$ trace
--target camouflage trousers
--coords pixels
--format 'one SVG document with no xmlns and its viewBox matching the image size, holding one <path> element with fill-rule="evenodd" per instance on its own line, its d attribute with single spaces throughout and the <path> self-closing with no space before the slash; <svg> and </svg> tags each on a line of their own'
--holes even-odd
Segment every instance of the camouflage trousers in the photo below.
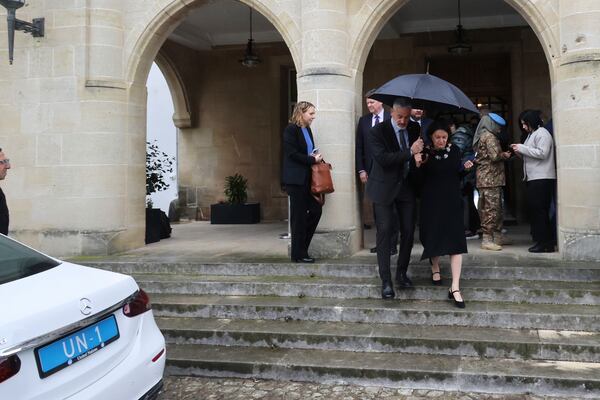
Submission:
<svg viewBox="0 0 600 400">
<path fill-rule="evenodd" d="M 496 232 L 500 232 L 502 228 L 503 215 L 502 204 L 502 187 L 491 187 L 489 188 L 478 188 L 479 194 L 479 201 L 478 206 L 481 223 L 481 228 L 484 235 L 492 235 Z"/>
</svg>

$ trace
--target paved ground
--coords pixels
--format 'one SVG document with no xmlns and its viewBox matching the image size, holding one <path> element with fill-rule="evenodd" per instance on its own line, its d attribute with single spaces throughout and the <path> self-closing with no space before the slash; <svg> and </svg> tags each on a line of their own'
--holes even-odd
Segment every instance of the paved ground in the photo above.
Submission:
<svg viewBox="0 0 600 400">
<path fill-rule="evenodd" d="M 172 237 L 113 257 L 102 257 L 102 259 L 116 258 L 122 261 L 162 261 L 166 262 L 189 261 L 208 261 L 283 262 L 289 262 L 287 250 L 289 240 L 279 238 L 281 233 L 287 233 L 287 222 L 268 222 L 251 225 L 212 225 L 207 221 L 173 224 Z M 507 246 L 500 252 L 483 251 L 479 247 L 481 240 L 467 240 L 470 257 L 483 258 L 509 257 L 514 259 L 531 258 L 531 254 L 526 251 L 532 244 L 528 232 L 530 226 L 508 226 L 508 236 L 515 241 L 513 245 Z M 368 249 L 375 244 L 375 229 L 365 230 L 365 248 L 348 259 L 340 260 L 340 262 L 376 262 L 376 254 L 370 254 Z M 559 253 L 535 254 L 536 258 L 560 260 Z M 423 248 L 416 242 L 412 253 L 414 258 L 419 258 Z M 75 258 L 84 259 L 89 257 Z"/>
<path fill-rule="evenodd" d="M 432 399 L 447 400 L 556 400 L 560 398 L 524 395 L 484 394 L 473 394 L 458 392 L 449 392 L 429 390 L 398 389 L 374 387 L 365 387 L 350 385 L 331 385 L 278 381 L 243 379 L 198 378 L 186 377 L 167 377 L 165 383 L 165 391 L 159 396 L 159 400 L 242 400 L 257 399 L 274 400 L 311 399 L 334 400 L 428 400 Z"/>
</svg>

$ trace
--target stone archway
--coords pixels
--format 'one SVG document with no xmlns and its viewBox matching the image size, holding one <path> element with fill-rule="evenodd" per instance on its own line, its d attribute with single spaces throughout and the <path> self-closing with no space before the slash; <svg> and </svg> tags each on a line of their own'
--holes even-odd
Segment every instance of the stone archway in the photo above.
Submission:
<svg viewBox="0 0 600 400">
<path fill-rule="evenodd" d="M 205 219 L 210 211 L 210 205 L 223 199 L 222 185 L 226 176 L 239 172 L 249 179 L 249 199 L 261 203 L 263 219 L 280 219 L 279 214 L 288 214 L 282 209 L 277 183 L 279 172 L 275 172 L 277 161 L 269 161 L 262 169 L 263 178 L 256 178 L 258 168 L 243 166 L 241 171 L 236 170 L 240 164 L 247 162 L 245 155 L 253 151 L 244 145 L 245 136 L 240 133 L 238 118 L 230 118 L 230 125 L 236 127 L 223 135 L 223 124 L 215 123 L 215 118 L 220 118 L 224 111 L 237 104 L 235 99 L 247 97 L 248 93 L 229 93 L 232 101 L 227 103 L 220 96 L 221 106 L 212 116 L 204 112 L 208 108 L 201 105 L 209 92 L 202 87 L 200 73 L 194 78 L 182 59 L 180 50 L 174 42 L 165 43 L 171 32 L 195 9 L 202 14 L 202 6 L 213 4 L 202 0 L 185 2 L 175 1 L 160 1 L 160 7 L 155 7 L 153 12 L 146 14 L 146 25 L 141 24 L 131 32 L 128 42 L 125 75 L 129 88 L 129 101 L 141 107 L 145 102 L 145 84 L 150 67 L 155 60 L 167 79 L 175 107 L 174 121 L 178 129 L 178 163 L 179 191 L 185 199 L 185 214 L 192 219 Z M 284 43 L 277 46 L 282 50 L 285 43 L 286 63 L 296 65 L 299 39 L 299 28 L 290 16 L 291 10 L 284 11 L 267 1 L 239 1 L 239 7 L 247 5 L 267 19 L 282 36 Z M 278 134 L 273 132 L 280 114 L 273 113 L 273 117 L 267 115 L 270 125 L 262 133 L 269 136 L 263 140 L 270 142 L 263 149 L 272 148 L 277 151 L 273 138 L 278 139 L 280 130 L 277 125 Z M 232 155 L 221 150 L 210 154 L 195 152 L 193 146 L 203 146 L 202 151 L 211 145 L 224 147 L 223 141 L 230 143 L 230 153 L 236 153 L 238 160 L 232 161 Z M 241 75 L 251 73 L 248 69 L 231 71 L 229 65 L 223 70 L 213 68 L 214 74 L 224 70 L 220 75 L 224 80 L 227 75 L 231 82 L 238 82 Z M 135 133 L 135 141 L 131 151 L 137 153 L 145 132 L 145 126 L 138 126 Z M 266 61 L 261 65 L 264 76 L 274 76 L 273 61 Z M 142 183 L 135 180 L 130 183 L 139 187 Z M 201 145 L 197 141 L 199 136 L 206 140 Z M 210 84 L 217 85 L 222 81 L 211 80 Z M 235 60 L 232 67 L 241 68 Z M 252 129 L 246 129 L 246 137 Z M 190 58 L 187 65 L 193 64 Z M 235 85 L 229 84 L 226 90 Z"/>
<path fill-rule="evenodd" d="M 356 73 L 363 70 L 369 50 L 372 46 L 378 34 L 390 18 L 410 0 L 382 0 L 375 4 L 363 6 L 360 13 L 352 20 L 350 28 L 351 39 L 349 43 L 354 43 L 349 53 L 349 68 Z M 550 24 L 549 21 L 558 21 L 558 16 L 555 9 L 544 3 L 540 7 L 536 2 L 529 0 L 503 0 L 516 10 L 529 24 L 540 41 L 550 67 L 551 78 L 553 74 L 552 66 L 559 56 L 558 28 Z M 369 12 L 365 12 L 365 8 L 369 8 Z"/>
<path fill-rule="evenodd" d="M 190 11 L 205 4 L 206 0 L 181 1 L 177 0 L 162 0 L 159 5 L 153 8 L 154 12 L 147 14 L 147 20 L 138 24 L 138 28 L 133 30 L 130 34 L 130 39 L 126 42 L 132 44 L 124 49 L 128 55 L 126 62 L 125 80 L 134 85 L 140 82 L 145 82 L 150 67 L 162 45 L 168 36 L 185 17 Z M 300 29 L 293 15 L 283 10 L 278 15 L 274 11 L 280 9 L 274 0 L 239 0 L 239 2 L 250 6 L 269 20 L 282 36 L 292 55 L 295 65 L 299 70 L 301 59 L 300 55 L 301 47 Z"/>
<path fill-rule="evenodd" d="M 174 125 L 178 128 L 187 128 L 192 125 L 189 95 L 187 91 L 186 87 L 183 83 L 179 73 L 168 56 L 159 51 L 155 59 L 157 65 L 165 78 L 173 101 L 174 109 L 173 119 Z"/>
<path fill-rule="evenodd" d="M 504 80 L 505 89 L 499 91 L 488 84 L 485 85 L 486 94 L 493 93 L 504 98 L 508 107 L 507 115 L 512 121 L 525 106 L 533 104 L 544 111 L 544 115 L 551 115 L 552 107 L 550 99 L 552 76 L 556 63 L 556 34 L 550 28 L 550 22 L 557 19 L 556 10 L 538 5 L 542 9 L 537 9 L 530 2 L 515 1 L 506 3 L 521 15 L 526 13 L 525 21 L 521 20 L 522 28 L 514 28 L 516 32 L 524 32 L 513 36 L 509 27 L 496 35 L 502 35 L 501 41 L 489 37 L 492 33 L 485 34 L 485 47 L 481 44 L 477 48 L 475 40 L 471 59 L 481 63 L 482 57 L 493 54 L 502 55 L 508 78 Z M 379 2 L 378 6 L 370 10 L 365 6 L 353 16 L 352 28 L 359 28 L 350 32 L 356 34 L 355 46 L 350 55 L 350 68 L 355 74 L 357 93 L 378 86 L 395 75 L 402 73 L 424 72 L 425 64 L 437 59 L 446 61 L 448 65 L 431 72 L 445 78 L 456 84 L 462 83 L 464 88 L 470 88 L 469 93 L 474 96 L 481 95 L 482 86 L 476 85 L 477 79 L 464 76 L 477 77 L 480 70 L 488 73 L 495 72 L 492 68 L 485 69 L 479 66 L 470 69 L 476 74 L 448 74 L 449 68 L 468 70 L 464 64 L 468 57 L 464 55 L 461 62 L 456 63 L 454 56 L 448 56 L 442 32 L 432 37 L 425 33 L 405 34 L 400 40 L 419 44 L 407 51 L 404 58 L 389 54 L 385 57 L 380 56 L 386 51 L 394 48 L 392 44 L 385 45 L 386 41 L 375 41 L 379 33 L 393 16 L 410 2 L 398 0 Z M 507 193 L 507 208 L 510 212 L 509 221 L 515 217 L 520 221 L 526 221 L 527 216 L 525 204 L 524 186 L 520 184 L 520 165 L 515 164 L 511 173 Z M 522 37 L 527 37 L 528 49 L 535 49 L 535 67 L 540 73 L 535 77 L 543 77 L 535 88 L 544 95 L 541 100 L 532 95 L 533 84 L 528 84 L 527 78 L 531 76 L 532 65 L 525 66 Z M 406 11 L 402 10 L 400 15 L 414 15 L 417 9 L 415 4 L 410 4 Z M 510 125 L 515 137 L 519 137 L 518 129 L 514 123 Z M 359 53 L 357 49 L 359 43 L 368 46 Z M 362 111 L 362 99 L 357 100 L 357 109 Z M 396 26 L 402 21 L 397 14 L 395 18 Z M 394 68 L 401 68 L 394 74 L 388 75 Z M 435 6 L 436 2 L 429 2 L 430 6 Z M 375 69 L 376 60 L 381 60 Z M 530 26 L 525 29 L 525 22 Z M 535 24 L 535 29 L 529 29 Z M 367 55 L 371 61 L 367 62 Z"/>
</svg>

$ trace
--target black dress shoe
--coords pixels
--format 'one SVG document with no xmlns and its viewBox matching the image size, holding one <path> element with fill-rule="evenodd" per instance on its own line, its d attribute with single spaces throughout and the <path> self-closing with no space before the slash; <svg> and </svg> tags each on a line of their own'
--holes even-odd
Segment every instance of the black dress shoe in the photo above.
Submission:
<svg viewBox="0 0 600 400">
<path fill-rule="evenodd" d="M 314 263 L 315 261 L 315 259 L 311 257 L 305 257 L 301 258 L 293 259 L 294 262 L 299 263 Z"/>
<path fill-rule="evenodd" d="M 442 281 L 440 272 L 433 272 L 432 275 L 432 284 L 438 286 L 442 285 Z M 439 275 L 440 279 L 439 280 L 435 280 L 433 279 L 435 275 Z"/>
<path fill-rule="evenodd" d="M 529 252 L 535 251 L 538 247 L 539 249 L 540 243 L 537 243 L 535 244 L 529 248 L 528 249 Z"/>
<path fill-rule="evenodd" d="M 382 299 L 393 299 L 395 296 L 395 294 L 392 286 L 391 283 L 387 282 L 388 283 L 383 283 L 382 288 Z"/>
<path fill-rule="evenodd" d="M 455 306 L 459 308 L 465 308 L 465 304 L 464 300 L 462 301 L 457 301 L 455 297 L 454 298 L 454 293 L 460 293 L 460 290 L 457 290 L 453 291 L 449 290 L 448 295 L 449 300 L 453 300 Z"/>
<path fill-rule="evenodd" d="M 549 244 L 537 243 L 537 244 L 529 248 L 528 251 L 532 253 L 545 253 L 554 252 L 554 246 Z"/>
<path fill-rule="evenodd" d="M 370 253 L 376 253 L 377 251 L 377 247 L 374 247 L 370 249 Z"/>
<path fill-rule="evenodd" d="M 396 278 L 396 287 L 399 289 L 414 289 L 414 287 L 412 281 L 405 275 L 401 275 Z"/>
</svg>

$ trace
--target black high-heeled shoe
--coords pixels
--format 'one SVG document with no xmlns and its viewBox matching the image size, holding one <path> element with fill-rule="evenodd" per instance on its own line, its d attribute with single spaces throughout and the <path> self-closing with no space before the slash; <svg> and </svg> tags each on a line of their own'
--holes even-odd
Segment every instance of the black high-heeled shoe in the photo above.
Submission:
<svg viewBox="0 0 600 400">
<path fill-rule="evenodd" d="M 453 300 L 455 306 L 459 308 L 465 308 L 465 304 L 464 300 L 462 301 L 457 301 L 455 297 L 454 298 L 454 293 L 460 293 L 460 290 L 451 291 L 451 288 L 448 293 L 448 298 L 449 300 Z"/>
<path fill-rule="evenodd" d="M 438 286 L 442 285 L 442 281 L 440 272 L 439 271 L 437 272 L 432 272 L 432 278 L 431 280 L 433 285 Z M 433 278 L 437 273 L 440 277 L 440 279 L 438 280 L 434 280 Z"/>
</svg>

